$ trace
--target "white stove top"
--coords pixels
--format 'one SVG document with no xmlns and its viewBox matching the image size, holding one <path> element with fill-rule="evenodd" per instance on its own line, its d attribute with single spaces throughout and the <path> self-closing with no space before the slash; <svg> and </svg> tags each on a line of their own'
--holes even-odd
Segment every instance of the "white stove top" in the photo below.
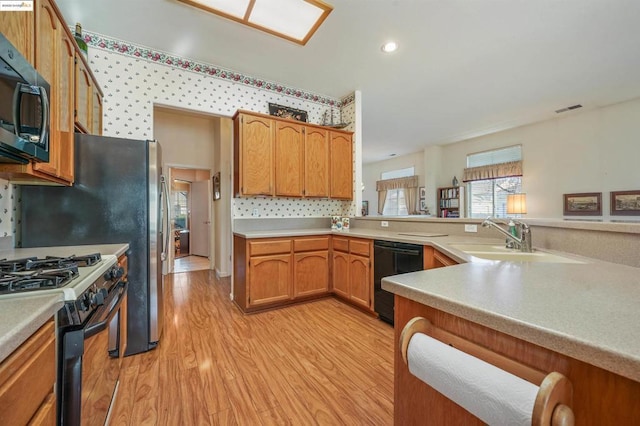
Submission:
<svg viewBox="0 0 640 426">
<path fill-rule="evenodd" d="M 96 264 L 91 266 L 82 266 L 78 267 L 78 271 L 79 275 L 63 287 L 5 294 L 0 294 L 0 299 L 35 297 L 39 296 L 60 294 L 63 301 L 72 301 L 77 299 L 79 295 L 111 268 L 117 261 L 117 256 L 110 254 L 101 255 L 102 260 Z M 64 257 L 72 255 L 86 255 L 90 252 L 81 251 L 76 248 L 73 251 L 68 248 L 57 248 L 45 247 L 46 248 L 16 249 L 13 257 L 6 257 L 10 260 L 14 258 L 34 256 L 40 257 L 51 256 L 57 256 Z"/>
</svg>

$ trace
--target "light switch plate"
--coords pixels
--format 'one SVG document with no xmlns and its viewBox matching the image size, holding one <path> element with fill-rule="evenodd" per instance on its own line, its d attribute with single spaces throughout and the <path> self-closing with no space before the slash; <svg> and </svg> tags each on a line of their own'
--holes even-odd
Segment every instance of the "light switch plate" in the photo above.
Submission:
<svg viewBox="0 0 640 426">
<path fill-rule="evenodd" d="M 476 233 L 478 232 L 477 227 L 477 225 L 473 224 L 465 224 L 465 232 Z"/>
<path fill-rule="evenodd" d="M 255 207 L 252 211 L 252 216 L 255 217 L 259 216 L 259 210 L 256 208 Z"/>
<path fill-rule="evenodd" d="M 389 226 L 388 221 L 381 221 L 381 226 L 383 227 L 387 227 Z"/>
</svg>

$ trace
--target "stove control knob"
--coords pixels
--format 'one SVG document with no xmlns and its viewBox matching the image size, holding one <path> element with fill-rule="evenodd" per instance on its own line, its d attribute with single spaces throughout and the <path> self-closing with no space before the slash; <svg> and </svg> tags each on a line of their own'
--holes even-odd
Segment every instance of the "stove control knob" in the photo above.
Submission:
<svg viewBox="0 0 640 426">
<path fill-rule="evenodd" d="M 95 297 L 95 293 L 92 291 L 88 291 L 84 296 L 83 300 L 85 305 L 87 306 L 87 311 L 91 308 L 95 308 L 96 304 Z"/>
<path fill-rule="evenodd" d="M 78 305 L 78 309 L 82 312 L 86 312 L 89 308 L 90 305 L 90 301 L 88 295 L 85 295 L 79 300 Z"/>
<path fill-rule="evenodd" d="M 114 267 L 105 273 L 104 278 L 106 280 L 116 280 L 120 278 L 124 275 L 124 269 L 121 267 Z"/>
<path fill-rule="evenodd" d="M 106 289 L 101 289 L 94 295 L 93 299 L 94 303 L 96 306 L 100 306 L 104 304 L 105 298 L 106 293 L 107 293 Z"/>
</svg>

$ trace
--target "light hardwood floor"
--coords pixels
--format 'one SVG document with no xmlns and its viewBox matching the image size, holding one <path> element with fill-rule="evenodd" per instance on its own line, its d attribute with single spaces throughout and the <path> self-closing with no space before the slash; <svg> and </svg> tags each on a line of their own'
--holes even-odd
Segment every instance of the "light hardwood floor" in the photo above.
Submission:
<svg viewBox="0 0 640 426">
<path fill-rule="evenodd" d="M 210 263 L 208 258 L 200 256 L 189 255 L 179 258 L 174 258 L 174 273 L 178 273 L 185 272 L 209 269 L 210 267 Z"/>
<path fill-rule="evenodd" d="M 152 351 L 124 359 L 117 402 L 111 417 L 111 425 L 316 425 L 391 425 L 393 421 L 393 328 L 333 298 L 251 315 L 243 315 L 229 300 L 230 288 L 229 279 L 217 280 L 212 270 L 169 275 L 165 282 L 165 324 L 159 347 Z"/>
</svg>

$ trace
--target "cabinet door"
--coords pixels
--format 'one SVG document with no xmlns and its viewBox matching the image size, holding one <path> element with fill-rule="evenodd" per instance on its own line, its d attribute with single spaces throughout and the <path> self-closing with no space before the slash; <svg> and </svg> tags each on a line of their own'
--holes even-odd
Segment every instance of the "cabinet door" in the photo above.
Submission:
<svg viewBox="0 0 640 426">
<path fill-rule="evenodd" d="M 274 121 L 270 119 L 259 117 L 255 117 L 248 115 L 243 115 L 240 117 L 241 123 L 240 142 L 240 191 L 242 195 L 272 195 L 273 189 L 273 141 Z"/>
<path fill-rule="evenodd" d="M 80 57 L 80 53 L 76 53 L 75 84 L 75 108 L 76 112 L 75 117 L 75 124 L 82 132 L 86 133 L 90 132 L 92 122 L 91 117 L 92 108 L 91 104 L 92 100 L 92 82 L 89 73 Z"/>
<path fill-rule="evenodd" d="M 34 66 L 34 12 L 12 11 L 0 11 L 0 31 L 7 39 L 20 53 L 24 57 Z"/>
<path fill-rule="evenodd" d="M 370 262 L 369 258 L 355 255 L 349 255 L 349 278 L 350 300 L 355 303 L 367 308 L 371 308 L 371 288 L 372 284 Z"/>
<path fill-rule="evenodd" d="M 59 34 L 62 30 L 61 25 L 49 0 L 42 0 L 37 7 L 36 22 L 37 48 L 35 58 L 35 65 L 41 76 L 50 84 L 49 99 L 50 103 L 49 152 L 50 156 L 49 162 L 43 163 L 39 162 L 34 164 L 34 169 L 54 176 L 58 176 L 58 167 L 60 150 L 59 143 L 59 94 L 57 81 L 58 71 L 56 67 L 56 61 L 58 54 L 58 44 Z"/>
<path fill-rule="evenodd" d="M 57 81 L 58 103 L 58 176 L 69 182 L 74 182 L 74 81 L 75 57 L 74 42 L 66 32 L 61 30 L 58 42 L 58 76 Z"/>
<path fill-rule="evenodd" d="M 275 173 L 275 196 L 286 196 L 301 197 L 303 193 L 304 150 L 303 127 L 298 124 L 279 121 L 275 123 L 275 159 L 274 163 Z"/>
<path fill-rule="evenodd" d="M 328 136 L 329 132 L 327 130 L 308 127 L 305 133 L 305 170 L 304 175 L 305 183 L 304 188 L 306 197 L 329 197 L 329 141 Z"/>
<path fill-rule="evenodd" d="M 334 293 L 349 298 L 349 254 L 334 251 L 332 257 L 332 281 Z"/>
<path fill-rule="evenodd" d="M 352 138 L 350 134 L 339 133 L 335 132 L 330 132 L 331 168 L 330 179 L 331 177 L 330 194 L 330 198 L 348 199 L 352 199 L 353 195 L 353 173 L 352 150 Z"/>
<path fill-rule="evenodd" d="M 294 255 L 294 297 L 299 297 L 328 293 L 329 274 L 328 251 L 318 251 L 316 252 L 298 253 Z"/>
<path fill-rule="evenodd" d="M 248 289 L 248 306 L 253 307 L 287 300 L 291 299 L 291 279 L 292 275 L 291 254 L 276 255 L 255 257 L 250 259 L 247 275 Z"/>
</svg>

